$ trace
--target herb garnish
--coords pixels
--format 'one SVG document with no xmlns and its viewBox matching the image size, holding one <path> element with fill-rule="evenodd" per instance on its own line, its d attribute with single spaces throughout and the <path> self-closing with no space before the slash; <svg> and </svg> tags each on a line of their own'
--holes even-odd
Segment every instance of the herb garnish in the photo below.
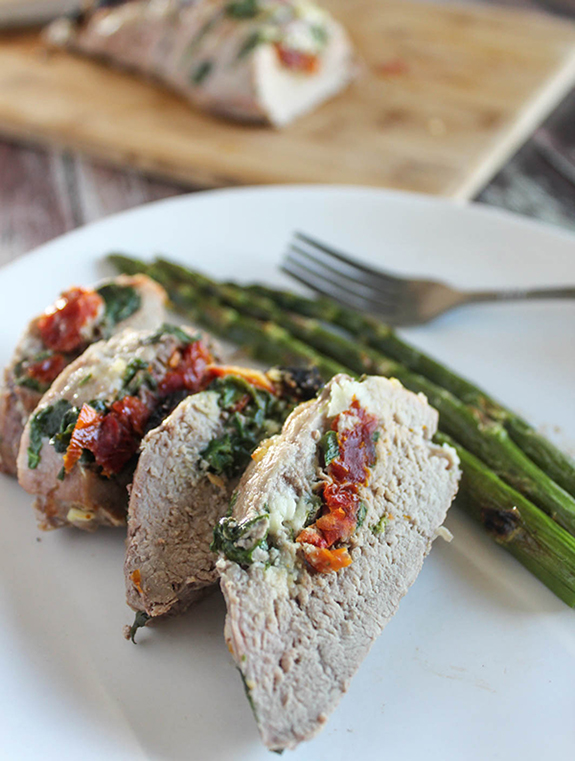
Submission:
<svg viewBox="0 0 575 761">
<path fill-rule="evenodd" d="M 265 35 L 262 34 L 261 30 L 257 30 L 248 35 L 248 36 L 238 52 L 237 59 L 240 60 L 246 56 L 260 44 L 266 41 Z"/>
<path fill-rule="evenodd" d="M 196 85 L 200 85 L 207 77 L 211 72 L 213 68 L 213 62 L 206 60 L 200 63 L 195 69 L 191 76 L 191 82 Z"/>
<path fill-rule="evenodd" d="M 388 517 L 385 513 L 376 524 L 374 524 L 370 527 L 373 534 L 378 535 L 384 532 L 386 525 L 388 521 Z"/>
<path fill-rule="evenodd" d="M 357 512 L 356 519 L 356 529 L 362 526 L 365 520 L 367 513 L 367 507 L 364 502 L 360 502 Z"/>
<path fill-rule="evenodd" d="M 183 58 L 183 63 L 194 54 L 205 37 L 215 26 L 219 21 L 221 17 L 221 12 L 219 9 L 212 18 L 208 19 L 195 35 L 194 35 L 185 51 Z"/>
<path fill-rule="evenodd" d="M 249 688 L 245 677 L 242 671 L 238 668 L 240 674 L 244 689 L 246 697 L 249 703 L 255 718 L 257 719 L 256 711 L 250 688 Z"/>
<path fill-rule="evenodd" d="M 135 618 L 133 623 L 129 630 L 128 635 L 132 642 L 136 644 L 135 636 L 138 629 L 144 627 L 151 617 L 146 612 L 142 611 L 136 611 Z"/>
<path fill-rule="evenodd" d="M 337 431 L 329 430 L 324 434 L 320 440 L 319 445 L 323 453 L 325 468 L 340 455 Z"/>
<path fill-rule="evenodd" d="M 62 424 L 67 428 L 69 423 L 69 416 L 66 414 L 75 409 L 68 400 L 62 399 L 53 405 L 43 408 L 32 417 L 30 424 L 30 443 L 28 447 L 28 467 L 35 470 L 39 464 L 41 459 L 40 454 L 44 439 L 53 437 L 63 431 Z"/>
</svg>

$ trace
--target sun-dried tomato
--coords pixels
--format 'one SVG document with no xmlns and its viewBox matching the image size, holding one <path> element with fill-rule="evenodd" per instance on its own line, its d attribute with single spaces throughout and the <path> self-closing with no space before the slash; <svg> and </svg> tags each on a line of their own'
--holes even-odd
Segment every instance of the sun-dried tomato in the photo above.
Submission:
<svg viewBox="0 0 575 761">
<path fill-rule="evenodd" d="M 330 512 L 324 514 L 316 521 L 315 526 L 321 533 L 325 539 L 328 547 L 330 547 L 338 541 L 346 541 L 350 539 L 356 527 L 356 519 L 358 502 L 355 494 L 352 494 L 345 508 L 338 508 L 334 510 L 329 506 Z"/>
<path fill-rule="evenodd" d="M 99 413 L 88 404 L 84 404 L 81 409 L 72 434 L 71 439 L 64 457 L 64 468 L 66 473 L 69 473 L 80 458 L 84 448 L 89 449 L 95 440 L 99 428 L 103 419 L 103 415 Z"/>
<path fill-rule="evenodd" d="M 332 422 L 332 429 L 337 431 L 340 423 L 340 418 L 351 417 L 359 419 L 358 423 L 349 428 L 344 427 L 338 435 L 338 440 L 340 451 L 339 457 L 330 464 L 330 474 L 335 481 L 341 483 L 349 482 L 358 484 L 366 482 L 369 468 L 375 460 L 375 447 L 373 436 L 377 426 L 377 419 L 360 406 L 355 398 L 349 410 L 344 411 Z"/>
<path fill-rule="evenodd" d="M 150 413 L 146 405 L 137 397 L 127 396 L 113 404 L 101 423 L 94 441 L 88 448 L 94 456 L 97 464 L 101 466 L 105 475 L 111 475 L 119 473 L 137 451 Z"/>
<path fill-rule="evenodd" d="M 211 376 L 217 378 L 226 377 L 230 375 L 234 375 L 242 378 L 255 387 L 266 391 L 272 394 L 276 394 L 277 390 L 265 373 L 254 369 L 248 369 L 232 365 L 212 365 L 208 368 Z"/>
<path fill-rule="evenodd" d="M 62 354 L 56 353 L 27 366 L 26 373 L 29 377 L 39 382 L 40 384 L 47 385 L 51 384 L 62 371 L 66 365 L 66 359 Z"/>
<path fill-rule="evenodd" d="M 86 327 L 97 319 L 104 307 L 104 302 L 101 296 L 93 290 L 78 288 L 73 288 L 61 295 L 52 308 L 38 319 L 37 326 L 42 340 L 46 347 L 59 352 L 71 352 L 82 348 L 87 342 L 85 331 Z"/>
<path fill-rule="evenodd" d="M 369 477 L 369 468 L 375 463 L 375 453 L 374 434 L 377 427 L 377 418 L 364 410 L 355 397 L 350 407 L 335 418 L 332 424 L 332 430 L 336 431 L 339 450 L 338 456 L 330 462 L 327 469 L 330 480 L 323 485 L 322 492 L 323 509 L 319 518 L 310 526 L 302 530 L 296 539 L 297 542 L 305 545 L 303 549 L 307 562 L 319 572 L 331 572 L 352 563 L 345 549 L 346 556 L 341 552 L 342 548 L 334 550 L 329 550 L 336 542 L 349 540 L 357 526 L 357 519 L 360 502 L 358 490 L 361 485 L 367 484 Z M 341 425 L 342 419 L 350 416 L 353 420 L 351 425 Z M 331 561 L 326 552 L 337 553 L 338 560 Z M 342 565 L 337 565 L 344 556 L 346 562 Z"/>
<path fill-rule="evenodd" d="M 302 543 L 309 544 L 314 546 L 327 548 L 327 541 L 321 532 L 314 526 L 310 526 L 305 528 L 301 531 L 296 539 L 297 543 Z"/>
<path fill-rule="evenodd" d="M 281 63 L 287 68 L 309 74 L 318 72 L 319 67 L 319 55 L 287 48 L 280 43 L 276 43 L 276 50 Z"/>
<path fill-rule="evenodd" d="M 334 549 L 329 549 L 314 547 L 306 547 L 305 553 L 305 557 L 309 564 L 317 571 L 321 573 L 325 573 L 336 572 L 352 563 L 352 559 L 346 547 Z"/>
<path fill-rule="evenodd" d="M 137 451 L 150 413 L 148 407 L 137 397 L 127 396 L 120 400 L 114 402 L 106 414 L 99 413 L 87 404 L 83 405 L 72 435 L 64 460 L 65 469 L 68 473 L 80 458 L 84 449 L 92 453 L 96 462 L 107 476 L 119 473 Z"/>
<path fill-rule="evenodd" d="M 158 392 L 162 397 L 184 390 L 194 393 L 200 390 L 208 384 L 211 379 L 208 368 L 213 359 L 209 351 L 201 341 L 197 341 L 175 351 L 167 364 L 171 368 L 158 385 Z"/>
</svg>

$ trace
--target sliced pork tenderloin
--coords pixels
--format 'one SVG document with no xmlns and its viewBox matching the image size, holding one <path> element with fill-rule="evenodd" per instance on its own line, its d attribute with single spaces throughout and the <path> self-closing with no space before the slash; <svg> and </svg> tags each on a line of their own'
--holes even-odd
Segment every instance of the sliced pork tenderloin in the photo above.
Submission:
<svg viewBox="0 0 575 761">
<path fill-rule="evenodd" d="M 35 504 L 40 526 L 45 529 L 70 525 L 93 531 L 100 525 L 124 525 L 128 500 L 127 484 L 131 481 L 141 440 L 149 427 L 158 424 L 182 398 L 203 388 L 212 380 L 210 368 L 214 356 L 198 332 L 165 324 L 155 331 L 126 330 L 109 340 L 96 343 L 64 370 L 44 396 L 25 428 L 18 457 L 18 478 L 24 489 L 37 497 Z"/>
<path fill-rule="evenodd" d="M 182 612 L 192 603 L 203 596 L 217 580 L 215 565 L 217 555 L 210 549 L 215 525 L 228 509 L 231 495 L 254 450 L 264 438 L 278 432 L 296 400 L 317 394 L 321 381 L 316 371 L 274 369 L 265 374 L 236 367 L 219 367 L 217 377 L 208 389 L 184 399 L 161 425 L 148 433 L 144 439 L 130 494 L 125 571 L 127 602 L 137 613 L 136 626 Z M 135 626 L 129 631 L 133 639 Z"/>
<path fill-rule="evenodd" d="M 456 492 L 459 478 L 458 459 L 453 449 L 432 444 L 438 416 L 423 396 L 406 391 L 397 381 L 371 376 L 359 382 L 341 374 L 330 381 L 318 399 L 299 406 L 288 418 L 280 435 L 265 443 L 238 486 L 232 516 L 221 520 L 215 534 L 222 553 L 217 565 L 227 606 L 225 637 L 243 678 L 263 741 L 272 750 L 291 748 L 315 735 L 322 728 L 372 644 L 397 610 L 400 601 L 416 578 Z"/>
<path fill-rule="evenodd" d="M 72 288 L 60 295 L 59 299 L 42 314 L 31 321 L 19 342 L 10 363 L 4 372 L 4 381 L 0 391 L 0 470 L 16 476 L 16 461 L 21 437 L 27 420 L 58 375 L 91 344 L 129 327 L 136 329 L 148 329 L 158 327 L 165 320 L 166 293 L 156 282 L 144 275 L 129 276 L 121 275 L 90 288 Z"/>
<path fill-rule="evenodd" d="M 240 120 L 283 126 L 342 90 L 352 78 L 354 71 L 352 47 L 345 31 L 330 15 L 312 3 L 295 0 L 155 0 L 130 0 L 110 7 L 108 3 L 94 3 L 89 11 L 75 20 L 61 19 L 49 26 L 48 40 L 81 53 L 102 58 L 111 63 L 158 79 L 196 105 L 208 111 Z"/>
</svg>

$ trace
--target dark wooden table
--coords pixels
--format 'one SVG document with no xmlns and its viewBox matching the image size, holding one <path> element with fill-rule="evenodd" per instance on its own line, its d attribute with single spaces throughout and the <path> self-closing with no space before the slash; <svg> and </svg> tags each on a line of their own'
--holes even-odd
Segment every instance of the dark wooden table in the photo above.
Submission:
<svg viewBox="0 0 575 761">
<path fill-rule="evenodd" d="M 42 149 L 0 141 L 0 265 L 67 231 L 112 213 L 151 201 L 188 192 L 194 189 L 150 179 L 134 171 L 119 171 L 92 161 L 77 153 Z M 478 196 L 476 201 L 501 207 L 555 224 L 575 228 L 575 90 L 564 101 L 515 156 Z M 544 4 L 549 7 L 575 10 L 575 0 L 549 0 Z M 543 5 L 530 0 L 499 0 L 500 4 L 539 8 Z"/>
</svg>

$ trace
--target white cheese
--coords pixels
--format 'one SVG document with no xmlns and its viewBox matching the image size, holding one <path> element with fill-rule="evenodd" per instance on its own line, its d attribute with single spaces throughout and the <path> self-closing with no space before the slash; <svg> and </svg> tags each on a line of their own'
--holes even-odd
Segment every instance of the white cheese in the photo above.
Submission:
<svg viewBox="0 0 575 761">
<path fill-rule="evenodd" d="M 269 499 L 267 504 L 270 516 L 269 523 L 269 531 L 276 536 L 280 533 L 282 526 L 292 521 L 296 512 L 297 503 L 293 492 L 275 492 Z"/>
<path fill-rule="evenodd" d="M 70 508 L 67 514 L 67 521 L 70 523 L 76 523 L 87 522 L 92 521 L 94 517 L 93 513 L 84 511 L 76 508 Z"/>
<path fill-rule="evenodd" d="M 197 409 L 208 417 L 211 421 L 215 421 L 219 419 L 221 411 L 219 407 L 218 400 L 219 396 L 216 392 L 211 391 L 194 395 L 193 402 Z"/>
<path fill-rule="evenodd" d="M 269 512 L 269 529 L 271 534 L 277 537 L 282 533 L 282 529 L 288 529 L 289 532 L 297 535 L 304 525 L 307 518 L 309 506 L 304 497 L 297 499 L 291 491 L 274 493 L 268 501 L 267 505 Z"/>
<path fill-rule="evenodd" d="M 328 417 L 334 417 L 348 409 L 351 406 L 354 396 L 364 409 L 369 410 L 372 405 L 372 400 L 371 396 L 364 385 L 358 381 L 345 378 L 332 386 L 327 413 Z"/>
<path fill-rule="evenodd" d="M 441 538 L 445 541 L 449 543 L 453 540 L 453 536 L 451 532 L 444 526 L 440 526 L 436 531 L 435 536 Z"/>
</svg>

